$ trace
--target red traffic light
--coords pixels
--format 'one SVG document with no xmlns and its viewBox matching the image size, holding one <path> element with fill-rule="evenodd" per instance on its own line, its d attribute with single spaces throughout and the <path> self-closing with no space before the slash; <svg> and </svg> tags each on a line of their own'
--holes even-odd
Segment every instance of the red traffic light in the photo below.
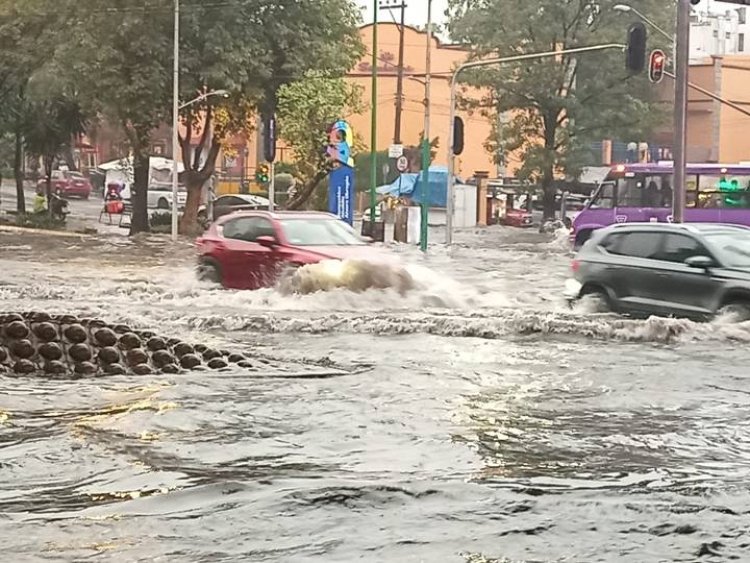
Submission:
<svg viewBox="0 0 750 563">
<path fill-rule="evenodd" d="M 663 78 L 666 62 L 666 55 L 662 50 L 656 49 L 650 54 L 649 69 L 649 78 L 652 83 L 659 83 Z"/>
</svg>

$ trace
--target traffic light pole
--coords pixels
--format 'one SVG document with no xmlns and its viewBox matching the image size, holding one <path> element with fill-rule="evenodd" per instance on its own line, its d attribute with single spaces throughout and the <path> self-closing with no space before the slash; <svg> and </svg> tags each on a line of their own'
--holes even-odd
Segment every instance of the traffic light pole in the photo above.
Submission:
<svg viewBox="0 0 750 563">
<path fill-rule="evenodd" d="M 458 77 L 464 70 L 491 65 L 553 57 L 568 54 L 585 53 L 613 49 L 625 50 L 626 45 L 611 43 L 570 49 L 566 49 L 506 57 L 489 59 L 471 62 L 460 65 L 454 72 L 451 78 L 450 111 L 448 154 L 448 176 L 446 214 L 446 245 L 452 245 L 453 239 L 453 232 L 455 201 L 455 184 L 454 180 L 455 168 L 455 157 L 453 150 L 455 132 L 454 127 L 455 123 Z"/>
<path fill-rule="evenodd" d="M 686 200 L 686 160 L 687 138 L 688 75 L 689 67 L 690 0 L 678 0 L 677 9 L 677 30 L 675 42 L 675 84 L 674 107 L 674 146 L 673 150 L 674 172 L 673 222 L 678 223 L 684 222 L 684 212 Z"/>
<path fill-rule="evenodd" d="M 269 201 L 268 210 L 273 213 L 275 209 L 275 164 L 272 160 L 269 164 L 269 182 L 268 197 Z"/>
</svg>

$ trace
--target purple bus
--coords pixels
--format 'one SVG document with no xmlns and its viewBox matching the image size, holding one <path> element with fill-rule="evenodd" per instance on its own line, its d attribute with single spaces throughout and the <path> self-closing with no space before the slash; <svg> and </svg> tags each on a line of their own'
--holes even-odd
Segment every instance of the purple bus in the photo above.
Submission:
<svg viewBox="0 0 750 563">
<path fill-rule="evenodd" d="M 573 220 L 571 240 L 577 249 L 590 237 L 592 231 L 615 223 L 636 222 L 672 222 L 672 197 L 673 163 L 621 164 L 613 166 L 605 179 L 601 182 L 584 208 Z M 687 164 L 686 185 L 687 183 L 685 218 L 686 222 L 705 222 L 738 224 L 750 227 L 750 163 L 741 165 L 703 164 Z"/>
</svg>

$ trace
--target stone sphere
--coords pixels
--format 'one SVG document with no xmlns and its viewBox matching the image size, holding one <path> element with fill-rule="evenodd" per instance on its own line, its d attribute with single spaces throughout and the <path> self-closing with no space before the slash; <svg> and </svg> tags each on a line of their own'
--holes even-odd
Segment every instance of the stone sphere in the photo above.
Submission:
<svg viewBox="0 0 750 563">
<path fill-rule="evenodd" d="M 39 323 L 44 322 L 48 322 L 51 320 L 51 316 L 49 314 L 42 312 L 35 312 L 30 314 L 28 318 L 33 322 Z"/>
<path fill-rule="evenodd" d="M 11 352 L 17 357 L 21 359 L 28 359 L 34 356 L 35 350 L 33 345 L 28 339 L 22 339 L 24 340 L 19 340 L 11 344 Z"/>
<path fill-rule="evenodd" d="M 16 339 L 23 339 L 27 337 L 30 332 L 28 327 L 26 323 L 21 320 L 16 320 L 11 322 L 5 326 L 5 332 L 8 337 Z"/>
<path fill-rule="evenodd" d="M 1 363 L 5 362 L 8 358 L 8 353 L 6 349 L 4 347 L 0 347 L 0 363 Z"/>
<path fill-rule="evenodd" d="M 57 329 L 55 325 L 49 322 L 42 322 L 34 326 L 33 331 L 36 336 L 41 340 L 47 342 L 53 341 L 57 340 L 59 336 Z"/>
<path fill-rule="evenodd" d="M 86 329 L 82 325 L 78 324 L 72 324 L 66 328 L 63 332 L 64 335 L 67 340 L 73 343 L 82 343 L 86 341 L 88 336 Z"/>
<path fill-rule="evenodd" d="M 141 344 L 140 338 L 136 334 L 129 332 L 122 335 L 119 340 L 119 343 L 122 348 L 126 350 L 130 350 L 140 348 Z"/>
<path fill-rule="evenodd" d="M 222 355 L 218 350 L 210 349 L 206 349 L 206 350 L 202 352 L 202 357 L 203 355 L 204 360 L 208 361 L 216 358 L 220 358 Z"/>
<path fill-rule="evenodd" d="M 19 314 L 15 313 L 11 313 L 11 314 L 4 315 L 2 321 L 4 323 L 11 323 L 17 321 L 23 321 L 25 320 L 23 316 Z"/>
<path fill-rule="evenodd" d="M 68 369 L 66 364 L 58 360 L 53 360 L 45 363 L 44 368 L 45 373 L 49 374 L 58 375 L 63 375 L 67 373 Z"/>
<path fill-rule="evenodd" d="M 167 344 L 164 339 L 155 336 L 149 338 L 146 344 L 146 346 L 149 350 L 153 351 L 166 350 Z"/>
<path fill-rule="evenodd" d="M 147 364 L 149 360 L 149 356 L 143 349 L 139 348 L 135 348 L 128 351 L 126 355 L 128 364 L 132 367 L 141 364 Z"/>
<path fill-rule="evenodd" d="M 72 315 L 62 315 L 57 317 L 58 322 L 62 324 L 76 324 L 79 322 L 78 318 Z"/>
<path fill-rule="evenodd" d="M 83 361 L 75 365 L 75 373 L 79 375 L 91 375 L 96 374 L 98 370 L 97 366 L 92 363 L 87 361 Z"/>
<path fill-rule="evenodd" d="M 227 360 L 232 363 L 238 363 L 243 361 L 247 358 L 242 354 L 233 353 L 228 355 Z"/>
<path fill-rule="evenodd" d="M 157 367 L 161 368 L 166 365 L 175 363 L 175 357 L 166 350 L 157 350 L 152 354 L 152 358 L 153 362 Z"/>
<path fill-rule="evenodd" d="M 118 338 L 116 333 L 112 329 L 108 328 L 101 328 L 95 332 L 94 337 L 96 341 L 99 346 L 113 346 L 117 344 Z"/>
<path fill-rule="evenodd" d="M 161 372 L 165 374 L 175 374 L 179 373 L 180 369 L 177 365 L 173 364 L 168 364 L 161 367 Z"/>
<path fill-rule="evenodd" d="M 122 365 L 118 363 L 111 363 L 104 368 L 106 374 L 111 375 L 123 375 L 127 372 L 126 368 Z"/>
<path fill-rule="evenodd" d="M 209 348 L 205 345 L 201 344 L 196 344 L 194 347 L 195 351 L 199 352 L 197 353 L 202 353 L 206 351 Z"/>
<path fill-rule="evenodd" d="M 63 357 L 63 352 L 62 348 L 58 343 L 52 342 L 42 344 L 39 348 L 39 353 L 44 359 L 49 360 L 58 360 Z"/>
<path fill-rule="evenodd" d="M 98 357 L 100 361 L 106 364 L 114 364 L 120 362 L 120 354 L 118 349 L 113 346 L 107 346 L 100 349 L 98 353 Z"/>
<path fill-rule="evenodd" d="M 131 327 L 129 327 L 125 325 L 117 325 L 113 327 L 114 331 L 119 334 L 124 334 L 132 332 L 130 328 Z"/>
<path fill-rule="evenodd" d="M 134 374 L 139 375 L 148 375 L 153 373 L 152 367 L 147 364 L 144 363 L 133 366 L 132 370 Z"/>
<path fill-rule="evenodd" d="M 86 362 L 90 361 L 93 355 L 90 347 L 86 344 L 75 344 L 69 348 L 68 353 L 71 358 L 76 362 Z"/>
<path fill-rule="evenodd" d="M 174 345 L 174 352 L 177 357 L 182 357 L 188 354 L 194 354 L 194 348 L 190 345 L 186 343 L 182 342 L 178 342 L 178 343 Z"/>
<path fill-rule="evenodd" d="M 216 370 L 228 367 L 228 363 L 222 358 L 212 358 L 208 363 L 208 368 Z"/>
<path fill-rule="evenodd" d="M 180 358 L 180 364 L 183 368 L 188 370 L 193 369 L 201 365 L 201 359 L 197 355 L 193 354 L 186 354 Z"/>
<path fill-rule="evenodd" d="M 29 374 L 34 373 L 37 369 L 34 363 L 27 359 L 20 359 L 15 363 L 13 367 L 13 371 L 17 374 Z"/>
</svg>

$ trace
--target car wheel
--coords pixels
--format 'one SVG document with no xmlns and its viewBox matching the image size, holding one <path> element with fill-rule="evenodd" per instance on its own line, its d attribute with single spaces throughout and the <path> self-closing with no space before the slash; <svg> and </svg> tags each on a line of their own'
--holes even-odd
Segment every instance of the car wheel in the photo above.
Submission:
<svg viewBox="0 0 750 563">
<path fill-rule="evenodd" d="M 744 322 L 750 320 L 750 302 L 737 301 L 735 302 L 727 303 L 721 307 L 717 313 L 717 316 L 726 318 L 736 322 Z"/>
<path fill-rule="evenodd" d="M 592 288 L 585 288 L 582 292 L 580 301 L 588 312 L 595 313 L 607 313 L 613 311 L 609 297 L 603 289 L 596 287 Z"/>
<path fill-rule="evenodd" d="M 207 261 L 199 263 L 198 268 L 198 279 L 201 281 L 213 283 L 221 285 L 222 283 L 222 278 L 220 270 L 217 264 Z"/>
<path fill-rule="evenodd" d="M 160 209 L 165 209 L 163 210 L 169 209 L 169 202 L 164 198 L 160 198 L 157 203 L 157 208 Z"/>
</svg>

